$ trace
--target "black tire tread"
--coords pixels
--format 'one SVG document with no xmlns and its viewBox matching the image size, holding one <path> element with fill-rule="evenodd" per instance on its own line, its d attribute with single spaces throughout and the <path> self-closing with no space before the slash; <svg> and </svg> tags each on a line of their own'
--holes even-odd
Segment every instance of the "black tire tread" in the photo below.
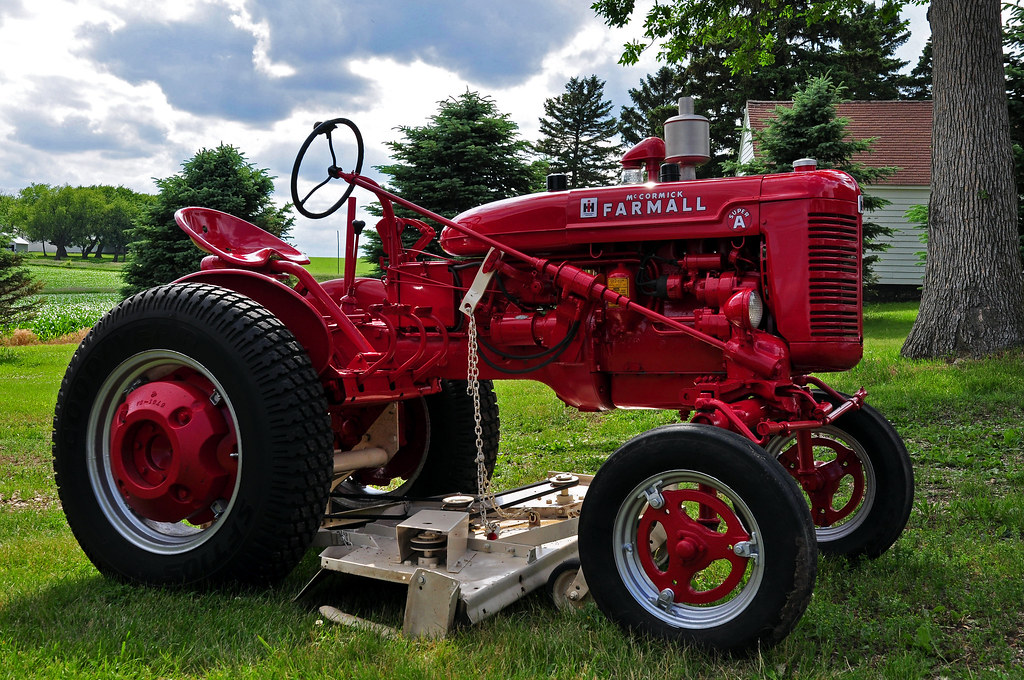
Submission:
<svg viewBox="0 0 1024 680">
<path fill-rule="evenodd" d="M 794 480 L 764 450 L 737 434 L 714 427 L 687 423 L 661 426 L 633 438 L 613 454 L 599 470 L 588 491 L 580 516 L 579 533 L 580 560 L 591 593 L 603 613 L 627 630 L 718 651 L 743 653 L 778 643 L 793 629 L 810 602 L 817 571 L 815 539 L 810 514 Z M 677 468 L 700 470 L 727 483 L 739 494 L 745 487 L 763 505 L 772 504 L 759 521 L 764 529 L 766 521 L 789 539 L 773 545 L 776 557 L 781 549 L 790 559 L 783 557 L 779 568 L 773 570 L 775 582 L 761 587 L 757 609 L 713 629 L 676 629 L 646 613 L 623 586 L 610 550 L 613 520 L 625 494 L 649 475 Z"/>
<path fill-rule="evenodd" d="M 201 284 L 173 284 L 144 291 L 123 301 L 97 323 L 74 354 L 60 387 L 53 423 L 52 446 L 55 480 L 71 527 L 87 555 L 102 572 L 114 577 L 158 585 L 210 584 L 225 582 L 265 585 L 277 582 L 290 572 L 305 553 L 319 527 L 329 488 L 333 438 L 322 387 L 304 349 L 278 319 L 255 301 L 227 289 Z M 80 402 L 89 382 L 101 383 L 105 376 L 104 357 L 112 354 L 109 337 L 116 333 L 147 333 L 146 322 L 153 319 L 174 320 L 185 317 L 221 339 L 251 370 L 251 375 L 265 405 L 273 438 L 266 445 L 272 459 L 268 463 L 274 481 L 252 531 L 217 571 L 183 576 L 177 573 L 142 575 L 130 565 L 110 561 L 91 545 L 94 533 L 88 524 L 96 520 L 83 507 L 79 475 L 83 473 L 74 431 L 83 429 L 91 404 Z"/>
<path fill-rule="evenodd" d="M 444 380 L 441 392 L 426 398 L 430 418 L 431 434 L 427 459 L 419 477 L 412 486 L 409 493 L 414 496 L 429 496 L 450 493 L 476 493 L 477 477 L 475 421 L 472 396 L 467 393 L 467 380 Z M 495 466 L 499 447 L 500 421 L 497 401 L 492 381 L 483 379 L 479 383 L 484 462 L 489 480 Z"/>
</svg>

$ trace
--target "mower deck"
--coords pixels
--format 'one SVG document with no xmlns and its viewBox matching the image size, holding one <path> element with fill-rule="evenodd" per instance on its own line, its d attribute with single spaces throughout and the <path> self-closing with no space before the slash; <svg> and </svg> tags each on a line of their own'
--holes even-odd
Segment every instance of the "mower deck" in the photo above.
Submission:
<svg viewBox="0 0 1024 680">
<path fill-rule="evenodd" d="M 459 622 L 477 623 L 546 584 L 559 566 L 577 558 L 577 529 L 579 510 L 592 477 L 584 475 L 554 474 L 547 480 L 494 495 L 495 506 L 477 497 L 464 496 L 422 501 L 403 501 L 329 514 L 317 542 L 326 547 L 320 555 L 321 569 L 306 588 L 331 571 L 409 585 L 402 632 L 409 637 L 443 637 Z M 573 602 L 587 595 L 581 571 L 560 580 L 560 587 L 573 590 Z M 355 620 L 330 607 L 321 609 L 330 620 L 351 622 Z M 483 525 L 481 507 L 485 502 L 490 528 Z"/>
</svg>

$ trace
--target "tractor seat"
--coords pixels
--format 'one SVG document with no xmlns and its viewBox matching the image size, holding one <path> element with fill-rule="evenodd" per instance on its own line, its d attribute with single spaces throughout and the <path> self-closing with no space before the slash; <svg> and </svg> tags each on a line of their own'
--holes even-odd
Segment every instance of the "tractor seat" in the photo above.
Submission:
<svg viewBox="0 0 1024 680">
<path fill-rule="evenodd" d="M 310 264 L 308 257 L 289 244 L 251 223 L 224 212 L 202 207 L 186 207 L 175 212 L 175 220 L 179 226 L 201 250 L 212 254 L 231 264 L 246 267 L 263 267 L 272 259 L 283 259 L 299 265 Z"/>
</svg>

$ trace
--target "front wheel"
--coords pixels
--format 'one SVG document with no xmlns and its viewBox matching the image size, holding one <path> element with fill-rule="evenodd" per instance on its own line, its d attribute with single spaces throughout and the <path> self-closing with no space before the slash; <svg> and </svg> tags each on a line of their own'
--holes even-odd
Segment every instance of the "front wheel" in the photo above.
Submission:
<svg viewBox="0 0 1024 680">
<path fill-rule="evenodd" d="M 807 438 L 813 452 L 813 473 L 800 474 L 799 434 L 773 438 L 765 447 L 770 456 L 777 458 L 802 486 L 815 523 L 818 546 L 823 553 L 853 557 L 877 557 L 893 545 L 906 525 L 912 508 L 914 483 L 911 460 L 901 439 L 889 422 L 876 410 L 865 404 L 858 410 L 846 413 L 830 425 L 811 430 Z M 841 403 L 819 391 L 813 394 L 818 401 L 829 401 L 836 407 Z"/>
<path fill-rule="evenodd" d="M 221 288 L 197 284 L 158 287 L 129 298 L 101 319 L 75 353 L 60 388 L 54 420 L 53 455 L 58 491 L 67 520 L 82 548 L 101 573 L 149 585 L 202 585 L 229 581 L 260 585 L 281 580 L 302 557 L 316 532 L 326 502 L 333 451 L 331 429 L 322 388 L 303 348 L 278 319 L 251 299 Z"/>
<path fill-rule="evenodd" d="M 734 433 L 700 425 L 683 424 L 660 427 L 628 441 L 604 463 L 590 486 L 579 519 L 579 548 L 581 563 L 590 591 L 602 612 L 625 628 L 671 640 L 722 650 L 740 651 L 782 640 L 796 624 L 810 600 L 816 574 L 816 551 L 810 515 L 794 481 L 756 445 Z"/>
</svg>

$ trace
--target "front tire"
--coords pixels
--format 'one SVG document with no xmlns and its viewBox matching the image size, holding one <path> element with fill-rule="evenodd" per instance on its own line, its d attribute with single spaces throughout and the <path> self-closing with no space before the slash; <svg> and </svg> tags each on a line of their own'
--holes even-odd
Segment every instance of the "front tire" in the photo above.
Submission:
<svg viewBox="0 0 1024 680">
<path fill-rule="evenodd" d="M 865 403 L 859 410 L 847 412 L 830 425 L 810 431 L 815 461 L 815 476 L 803 481 L 816 528 L 817 543 L 821 552 L 848 557 L 877 557 L 893 545 L 905 527 L 912 508 L 914 484 L 911 460 L 901 439 L 889 422 L 876 410 Z M 781 463 L 799 482 L 796 434 L 772 439 L 765 447 L 767 452 Z M 818 401 L 829 401 L 836 407 L 840 403 L 819 391 L 813 394 Z"/>
<path fill-rule="evenodd" d="M 54 466 L 59 495 L 70 527 L 87 556 L 105 575 L 149 585 L 203 585 L 227 582 L 263 585 L 281 580 L 303 556 L 317 530 L 326 501 L 332 458 L 332 435 L 322 388 L 305 352 L 282 322 L 253 300 L 222 288 L 198 284 L 157 287 L 129 298 L 101 319 L 73 356 L 58 394 L 53 433 Z"/>
<path fill-rule="evenodd" d="M 793 480 L 758 447 L 735 433 L 700 425 L 684 424 L 657 428 L 628 441 L 604 463 L 590 486 L 581 512 L 579 528 L 580 559 L 590 591 L 600 609 L 623 628 L 671 640 L 719 650 L 740 651 L 782 640 L 796 624 L 810 600 L 817 568 L 813 530 L 808 511 Z"/>
</svg>

